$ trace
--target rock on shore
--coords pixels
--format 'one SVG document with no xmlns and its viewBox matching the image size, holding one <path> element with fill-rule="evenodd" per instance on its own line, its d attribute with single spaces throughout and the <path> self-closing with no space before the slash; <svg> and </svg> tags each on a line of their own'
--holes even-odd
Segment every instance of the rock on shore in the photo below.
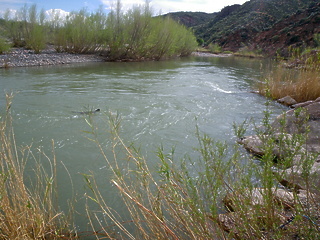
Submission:
<svg viewBox="0 0 320 240">
<path fill-rule="evenodd" d="M 320 194 L 320 98 L 303 103 L 287 104 L 295 108 L 277 117 L 271 125 L 271 131 L 267 133 L 251 136 L 244 137 L 240 141 L 248 151 L 257 156 L 261 157 L 265 155 L 272 156 L 272 160 L 276 163 L 272 170 L 275 177 L 283 187 L 276 185 L 271 190 L 262 188 L 244 189 L 241 191 L 228 193 L 223 200 L 224 205 L 228 209 L 228 213 L 219 214 L 218 221 L 222 229 L 239 239 L 251 238 L 252 234 L 247 231 L 242 231 L 241 221 L 244 216 L 249 220 L 257 218 L 264 222 L 268 220 L 266 214 L 261 214 L 268 204 L 274 203 L 272 210 L 274 224 L 279 225 L 278 229 L 284 230 L 288 229 L 287 234 L 288 239 L 296 239 L 295 236 L 299 236 L 299 228 L 304 225 L 312 223 L 314 227 L 320 226 L 319 198 Z M 299 217 L 296 213 L 302 210 L 306 214 Z M 267 234 L 262 228 L 260 235 Z"/>
<path fill-rule="evenodd" d="M 27 50 L 19 48 L 15 48 L 8 53 L 0 56 L 0 68 L 22 67 L 35 66 L 55 65 L 64 64 L 78 63 L 89 62 L 101 62 L 105 60 L 100 56 L 92 54 L 79 54 L 61 53 L 57 53 L 53 48 L 49 48 L 43 51 L 39 54 L 35 54 L 33 50 Z"/>
</svg>

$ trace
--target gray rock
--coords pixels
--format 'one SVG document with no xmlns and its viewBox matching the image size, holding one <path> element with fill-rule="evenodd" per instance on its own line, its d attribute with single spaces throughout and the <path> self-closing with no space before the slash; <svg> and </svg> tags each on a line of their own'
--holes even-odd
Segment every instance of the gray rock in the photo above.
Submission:
<svg viewBox="0 0 320 240">
<path fill-rule="evenodd" d="M 272 188 L 270 193 L 263 188 L 255 188 L 251 189 L 246 189 L 240 192 L 235 192 L 229 193 L 224 197 L 223 202 L 226 208 L 231 211 L 240 211 L 243 205 L 250 206 L 253 210 L 255 207 L 262 208 L 266 205 L 269 198 L 271 197 L 273 202 L 277 204 L 283 208 L 281 209 L 292 209 L 299 205 L 306 207 L 310 205 L 315 205 L 315 201 L 312 201 L 316 195 L 308 196 L 306 191 L 299 191 L 295 193 L 291 191 L 285 189 L 279 188 Z M 271 194 L 271 196 L 267 195 Z"/>
<path fill-rule="evenodd" d="M 302 165 L 298 165 L 292 166 L 292 167 L 285 170 L 280 170 L 276 172 L 275 173 L 280 183 L 285 186 L 291 188 L 299 190 L 301 189 L 310 191 L 314 193 L 320 194 L 320 162 L 314 162 L 310 167 L 306 166 L 306 164 Z"/>
<path fill-rule="evenodd" d="M 276 118 L 276 120 L 271 124 L 275 132 L 284 131 L 289 134 L 304 134 L 307 140 L 306 142 L 307 146 L 306 147 L 308 151 L 320 153 L 320 102 L 315 102 L 313 103 L 301 108 L 290 110 Z"/>
<path fill-rule="evenodd" d="M 260 157 L 264 155 L 268 151 L 272 153 L 274 162 L 279 163 L 284 163 L 286 160 L 286 168 L 300 163 L 303 156 L 306 152 L 305 146 L 299 144 L 299 142 L 295 141 L 291 134 L 281 133 L 276 133 L 272 135 L 257 135 L 245 137 L 239 141 L 244 147 L 248 151 L 255 155 Z"/>
<path fill-rule="evenodd" d="M 311 104 L 315 102 L 316 101 L 308 101 L 306 102 L 298 103 L 291 106 L 293 108 L 304 107 Z"/>
<path fill-rule="evenodd" d="M 302 158 L 298 156 L 305 153 L 305 151 L 315 153 L 320 153 L 320 102 L 315 102 L 297 109 L 292 109 L 277 117 L 271 125 L 274 134 L 249 136 L 245 137 L 239 141 L 249 151 L 258 156 L 263 156 L 266 150 L 270 144 L 274 144 L 273 149 L 273 154 L 278 158 L 285 158 L 294 154 L 296 159 L 293 161 L 298 161 Z M 299 141 L 294 139 L 301 138 L 300 142 L 305 138 L 305 145 L 299 147 Z"/>
<path fill-rule="evenodd" d="M 298 103 L 297 102 L 297 101 L 290 96 L 285 96 L 287 97 L 284 97 L 280 99 L 279 99 L 276 101 L 282 104 L 287 106 L 291 106 Z"/>
</svg>

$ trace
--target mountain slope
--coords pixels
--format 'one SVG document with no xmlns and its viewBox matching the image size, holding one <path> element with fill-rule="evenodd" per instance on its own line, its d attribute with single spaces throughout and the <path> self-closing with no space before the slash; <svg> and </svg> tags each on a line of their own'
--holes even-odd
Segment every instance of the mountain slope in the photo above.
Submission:
<svg viewBox="0 0 320 240">
<path fill-rule="evenodd" d="M 211 42 L 217 42 L 222 45 L 226 44 L 220 39 L 225 39 L 229 36 L 237 32 L 240 33 L 241 38 L 240 41 L 244 43 L 248 42 L 251 34 L 263 31 L 269 29 L 276 23 L 285 17 L 293 14 L 298 10 L 307 8 L 312 3 L 319 2 L 316 0 L 251 0 L 238 7 L 227 16 L 218 20 L 217 15 L 207 23 L 195 27 L 195 34 L 199 37 L 204 39 L 207 44 Z"/>
<path fill-rule="evenodd" d="M 170 13 L 163 15 L 164 17 L 168 16 L 182 24 L 186 26 L 187 27 L 192 27 L 204 24 L 211 20 L 217 13 L 212 13 L 210 14 L 202 12 L 173 12 L 175 13 Z"/>
<path fill-rule="evenodd" d="M 307 46 L 316 47 L 314 39 L 315 34 L 320 34 L 320 3 L 312 4 L 311 6 L 304 11 L 299 11 L 295 14 L 279 22 L 273 26 L 270 30 L 262 32 L 256 35 L 254 40 L 255 48 L 264 49 L 264 51 L 272 55 L 277 52 L 282 55 L 286 55 L 287 46 L 298 47 L 303 47 Z"/>
</svg>

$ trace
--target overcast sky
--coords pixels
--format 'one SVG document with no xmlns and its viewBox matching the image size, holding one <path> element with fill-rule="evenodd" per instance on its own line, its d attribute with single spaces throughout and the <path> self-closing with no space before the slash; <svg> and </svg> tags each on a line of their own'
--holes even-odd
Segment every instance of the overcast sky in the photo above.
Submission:
<svg viewBox="0 0 320 240">
<path fill-rule="evenodd" d="M 0 0 L 0 11 L 3 12 L 8 9 L 19 9 L 26 4 L 28 5 L 37 4 L 38 9 L 42 9 L 46 10 L 53 9 L 61 9 L 68 12 L 73 11 L 71 10 L 77 11 L 85 7 L 90 11 L 93 11 L 97 9 L 102 5 L 107 9 L 111 7 L 117 0 Z M 249 0 L 151 0 L 150 2 L 155 14 L 159 13 L 163 13 L 181 11 L 198 11 L 210 13 L 220 11 L 224 7 L 229 5 L 238 4 L 242 4 Z M 137 5 L 142 4 L 146 1 L 143 0 L 121 0 L 122 4 L 125 9 L 135 4 Z"/>
</svg>

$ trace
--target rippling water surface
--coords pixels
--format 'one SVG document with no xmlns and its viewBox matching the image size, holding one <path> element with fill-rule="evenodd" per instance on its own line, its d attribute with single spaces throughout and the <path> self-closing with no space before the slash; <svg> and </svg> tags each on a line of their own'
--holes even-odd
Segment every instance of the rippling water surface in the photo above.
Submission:
<svg viewBox="0 0 320 240">
<path fill-rule="evenodd" d="M 264 98 L 250 92 L 254 83 L 261 77 L 261 62 L 256 60 L 229 58 L 206 58 L 196 57 L 187 59 L 158 62 L 126 63 L 102 63 L 44 67 L 21 68 L 0 70 L 0 87 L 3 91 L 0 97 L 0 108 L 3 113 L 5 102 L 4 91 L 18 92 L 14 98 L 13 111 L 16 136 L 19 144 L 32 144 L 36 146 L 44 146 L 45 151 L 50 151 L 51 139 L 55 141 L 57 159 L 65 164 L 73 179 L 78 198 L 82 199 L 84 182 L 80 174 L 92 171 L 97 175 L 98 181 L 105 183 L 105 193 L 115 202 L 113 190 L 107 178 L 105 163 L 94 144 L 85 138 L 86 134 L 82 131 L 89 130 L 82 116 L 72 112 L 100 108 L 101 112 L 94 116 L 103 138 L 103 133 L 107 128 L 105 112 L 118 112 L 122 118 L 121 136 L 129 143 L 133 142 L 140 147 L 150 162 L 155 161 L 154 153 L 161 144 L 169 151 L 172 146 L 176 147 L 177 158 L 186 154 L 193 154 L 193 147 L 197 146 L 195 131 L 196 125 L 205 133 L 214 138 L 233 143 L 232 124 L 241 122 L 248 118 L 261 119 L 265 102 Z M 71 195 L 69 178 L 62 166 L 59 172 L 59 182 L 63 198 L 69 198 Z M 275 114 L 280 113 L 284 108 L 273 102 L 271 108 Z"/>
</svg>

